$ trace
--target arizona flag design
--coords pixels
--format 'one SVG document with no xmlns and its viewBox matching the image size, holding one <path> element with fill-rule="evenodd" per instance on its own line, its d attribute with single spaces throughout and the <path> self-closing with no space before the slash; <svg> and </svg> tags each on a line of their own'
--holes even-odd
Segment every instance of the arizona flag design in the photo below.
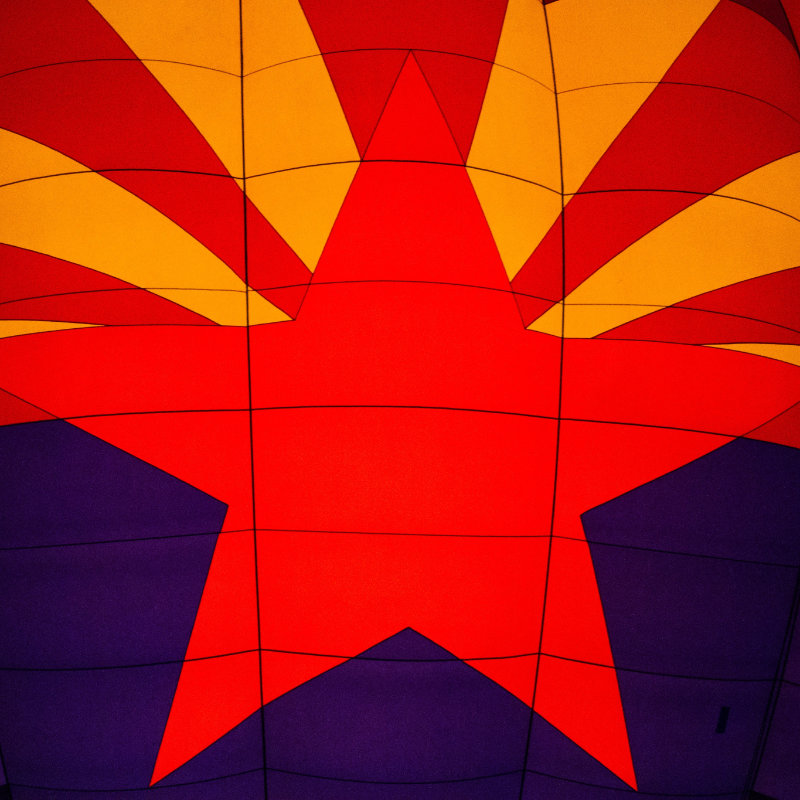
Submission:
<svg viewBox="0 0 800 800">
<path fill-rule="evenodd" d="M 800 6 L 756 0 L 524 0 L 191 2 L 36 0 L 2 7 L 0 390 L 3 479 L 0 789 L 9 798 L 379 798 L 608 800 L 621 797 L 792 797 L 800 781 L 791 745 L 800 698 L 800 653 L 794 640 L 800 589 L 799 513 L 800 65 L 796 36 Z"/>
</svg>

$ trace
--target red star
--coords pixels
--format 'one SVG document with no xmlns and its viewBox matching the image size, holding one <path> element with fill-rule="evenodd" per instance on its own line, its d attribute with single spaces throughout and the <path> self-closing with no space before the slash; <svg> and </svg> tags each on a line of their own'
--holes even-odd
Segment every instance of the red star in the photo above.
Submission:
<svg viewBox="0 0 800 800">
<path fill-rule="evenodd" d="M 714 449 L 788 407 L 796 393 L 794 371 L 787 365 L 724 351 L 659 344 L 594 340 L 565 342 L 559 423 L 561 341 L 524 330 L 493 240 L 463 166 L 385 162 L 421 156 L 407 149 L 422 141 L 429 161 L 461 161 L 450 137 L 410 63 L 347 197 L 297 321 L 254 328 L 250 334 L 250 387 L 245 330 L 171 327 L 87 329 L 5 341 L 2 360 L 13 392 L 78 425 L 228 503 L 229 510 L 212 562 L 153 776 L 154 783 L 175 770 L 266 703 L 405 627 L 413 627 L 530 704 L 546 719 L 632 786 L 636 785 L 614 665 L 588 547 L 580 523 L 580 513 Z M 46 367 L 33 374 L 18 368 L 34 355 Z M 406 99 L 424 136 L 408 130 Z"/>
</svg>

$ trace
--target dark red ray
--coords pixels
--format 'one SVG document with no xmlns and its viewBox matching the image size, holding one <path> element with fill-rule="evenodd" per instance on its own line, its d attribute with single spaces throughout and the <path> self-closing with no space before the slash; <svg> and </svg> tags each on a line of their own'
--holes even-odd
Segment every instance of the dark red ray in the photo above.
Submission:
<svg viewBox="0 0 800 800">
<path fill-rule="evenodd" d="M 191 325 L 214 325 L 212 321 L 145 290 L 133 287 L 125 290 L 101 291 L 79 294 L 72 294 L 10 303 L 0 306 L 0 316 L 6 319 L 17 319 L 62 321 L 106 325 L 176 324 Z"/>
<path fill-rule="evenodd" d="M 794 268 L 734 284 L 693 297 L 669 308 L 660 310 L 601 334 L 599 338 L 612 338 L 695 343 L 768 342 L 800 344 L 800 311 L 795 300 L 800 294 L 800 268 Z M 706 311 L 720 313 L 702 313 Z"/>
<path fill-rule="evenodd" d="M 769 0 L 734 0 L 724 0 L 713 13 L 717 27 L 699 33 L 704 36 L 705 56 L 701 59 L 678 58 L 665 77 L 669 80 L 717 86 L 746 94 L 773 104 L 797 119 L 800 115 L 800 58 L 791 40 L 786 37 L 788 26 L 780 27 L 780 2 Z M 751 3 L 761 6 L 763 19 L 755 18 L 744 6 Z"/>
<path fill-rule="evenodd" d="M 35 406 L 1 389 L 0 390 L 0 425 L 6 425 L 43 420 L 53 418 L 53 416 L 46 411 Z"/>
<path fill-rule="evenodd" d="M 474 132 L 499 38 L 506 5 L 505 1 L 427 3 L 417 0 L 410 5 L 379 4 L 354 0 L 335 6 L 315 0 L 305 0 L 302 5 L 327 64 L 361 154 L 380 112 L 380 101 L 385 99 L 398 68 L 398 52 L 413 49 L 452 130 L 463 160 L 467 155 Z M 374 51 L 385 48 L 396 51 L 380 53 Z M 336 51 L 369 51 L 357 54 Z"/>
<path fill-rule="evenodd" d="M 94 170 L 119 170 L 105 173 L 109 179 L 140 197 L 189 232 L 244 279 L 245 269 L 242 191 L 190 120 L 136 56 L 87 1 L 71 0 L 37 9 L 37 4 L 26 4 L 25 11 L 13 13 L 6 34 L 10 40 L 36 41 L 39 64 L 63 61 L 61 45 L 55 45 L 52 57 L 46 47 L 58 38 L 54 31 L 63 23 L 67 31 L 79 24 L 85 31 L 77 38 L 73 56 L 95 59 L 107 53 L 120 60 L 73 63 L 27 71 L 2 79 L 5 97 L 0 126 L 53 148 Z M 248 228 L 255 245 L 268 248 L 274 269 L 259 272 L 260 288 L 308 282 L 310 273 L 257 210 L 249 208 Z M 45 13 L 53 5 L 51 17 Z"/>
<path fill-rule="evenodd" d="M 771 420 L 760 426 L 748 434 L 748 438 L 771 442 L 797 448 L 800 448 L 800 402 L 789 408 Z"/>
<path fill-rule="evenodd" d="M 2 34 L 2 46 L 0 50 L 0 75 L 45 64 L 87 59 L 132 58 L 132 52 L 119 37 L 108 36 L 108 23 L 84 0 L 32 0 L 23 4 L 5 3 L 0 6 L 0 30 Z M 37 33 L 31 36 L 32 25 Z"/>
<path fill-rule="evenodd" d="M 275 231 L 271 225 L 265 223 L 263 217 L 248 198 L 247 203 L 247 284 L 254 289 L 292 318 L 297 315 L 308 287 L 311 273 L 296 254 Z"/>
<path fill-rule="evenodd" d="M 487 61 L 454 56 L 448 54 L 417 51 L 415 56 L 426 79 L 429 83 L 457 144 L 463 160 L 467 158 L 477 125 L 491 70 L 491 63 Z"/>
<path fill-rule="evenodd" d="M 362 51 L 326 53 L 324 59 L 352 133 L 359 153 L 362 157 L 408 52 L 401 50 L 366 50 Z"/>
<path fill-rule="evenodd" d="M 626 339 L 697 344 L 709 344 L 747 342 L 758 342 L 800 344 L 800 332 L 723 313 L 712 313 L 700 310 L 691 310 L 675 306 L 660 310 L 602 334 L 598 338 Z"/>
<path fill-rule="evenodd" d="M 0 318 L 9 319 L 53 320 L 100 324 L 178 324 L 211 325 L 211 321 L 183 307 L 124 281 L 69 262 L 36 252 L 6 245 L 0 245 L 0 258 L 3 264 L 3 286 L 0 292 Z"/>
<path fill-rule="evenodd" d="M 737 283 L 699 295 L 679 303 L 676 307 L 698 308 L 737 314 L 800 330 L 800 308 L 795 300 L 800 294 L 800 267 L 772 273 Z"/>
<path fill-rule="evenodd" d="M 403 3 L 377 3 L 370 0 L 347 0 L 333 4 L 324 0 L 301 0 L 301 4 L 322 53 L 344 50 L 373 49 L 432 50 L 459 53 L 489 60 L 493 59 L 499 38 L 507 0 L 447 0 L 435 3 L 419 0 Z"/>
<path fill-rule="evenodd" d="M 2 281 L 0 281 L 0 302 L 4 303 L 28 298 L 60 293 L 99 290 L 111 290 L 119 288 L 131 288 L 131 284 L 100 272 L 38 252 L 0 243 L 0 263 L 2 263 Z"/>
<path fill-rule="evenodd" d="M 780 102 L 790 110 L 796 106 L 798 80 L 789 81 L 789 95 L 776 96 L 772 86 L 787 85 L 785 73 L 798 74 L 797 58 L 782 35 L 767 22 L 753 28 L 751 12 L 728 1 L 719 4 L 678 58 L 659 85 L 607 151 L 579 189 L 582 193 L 568 201 L 564 214 L 567 240 L 566 257 L 566 293 L 570 291 L 621 251 L 668 218 L 741 175 L 800 149 L 800 126 L 791 116 L 760 101 L 730 92 L 668 83 L 672 81 L 718 85 L 736 92 L 753 92 L 759 97 Z M 559 242 L 561 221 L 557 221 L 511 284 L 518 291 L 545 297 L 560 289 L 561 261 Z M 730 41 L 748 42 L 745 48 L 731 48 Z M 715 67 L 718 62 L 729 66 L 721 75 Z M 782 59 L 772 59 L 774 50 L 784 55 Z"/>
</svg>

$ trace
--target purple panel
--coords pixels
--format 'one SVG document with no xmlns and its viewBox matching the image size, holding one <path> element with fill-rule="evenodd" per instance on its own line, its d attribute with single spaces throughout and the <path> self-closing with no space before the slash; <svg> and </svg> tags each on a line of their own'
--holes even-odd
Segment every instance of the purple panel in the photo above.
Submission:
<svg viewBox="0 0 800 800">
<path fill-rule="evenodd" d="M 797 574 L 796 568 L 780 567 L 593 545 L 592 552 L 616 665 L 624 668 L 679 675 L 744 679 L 774 679 L 791 609 Z M 593 519 L 587 526 L 590 538 L 599 535 Z"/>
<path fill-rule="evenodd" d="M 5 454 L 0 470 L 0 506 L 3 510 L 3 530 L 1 547 L 23 546 L 156 536 L 218 532 L 227 506 L 173 477 L 63 421 L 45 421 L 0 427 L 0 453 Z"/>
<path fill-rule="evenodd" d="M 411 785 L 395 785 L 383 783 L 360 783 L 307 777 L 282 773 L 268 772 L 268 800 L 518 800 L 520 781 L 519 774 L 493 777 L 483 780 Z"/>
<path fill-rule="evenodd" d="M 656 793 L 635 792 L 629 789 L 623 790 L 596 786 L 544 776 L 532 773 L 527 773 L 523 794 L 521 800 L 679 800 L 675 795 Z M 742 800 L 742 792 L 726 794 L 714 794 L 713 800 L 738 800 Z M 683 800 L 690 800 L 696 795 L 682 795 Z M 698 798 L 698 800 L 712 800 L 711 798 Z"/>
<path fill-rule="evenodd" d="M 13 800 L 83 800 L 111 800 L 116 797 L 122 800 L 264 800 L 264 785 L 262 769 L 253 773 L 225 778 L 204 783 L 164 788 L 127 791 L 117 794 L 106 792 L 73 792 L 45 790 L 13 786 Z"/>
<path fill-rule="evenodd" d="M 791 798 L 800 794 L 800 759 L 798 759 L 798 745 L 800 745 L 800 686 L 784 684 L 780 692 L 765 749 L 758 773 L 755 788 L 763 794 L 777 798 Z"/>
<path fill-rule="evenodd" d="M 3 602 L 0 607 L 0 666 L 29 667 L 75 667 L 112 666 L 182 659 L 214 547 L 216 536 L 198 537 L 0 552 L 0 574 L 3 586 Z"/>
<path fill-rule="evenodd" d="M 619 671 L 618 675 L 634 765 L 640 791 L 669 794 L 706 794 L 743 792 L 752 758 L 760 733 L 771 688 L 771 684 L 667 678 Z M 723 707 L 729 709 L 723 732 L 717 732 Z"/>
<path fill-rule="evenodd" d="M 430 659 L 453 659 L 451 654 L 408 628 L 362 654 L 369 659 L 352 659 L 270 703 L 266 708 L 266 755 L 268 768 L 333 778 L 390 782 L 402 781 L 425 782 L 476 777 L 516 771 L 522 769 L 530 708 L 477 671 L 457 660 L 430 663 Z M 417 661 L 401 661 L 396 659 L 429 659 Z"/>
<path fill-rule="evenodd" d="M 800 517 L 800 493 L 797 488 L 800 471 L 800 450 L 775 444 L 740 438 L 681 468 L 585 513 L 582 520 L 590 540 L 702 554 L 796 565 L 800 564 L 800 538 L 796 534 Z"/>
<path fill-rule="evenodd" d="M 197 489 L 61 421 L 48 421 L 0 428 L 0 450 L 23 460 L 3 465 L 2 507 L 5 520 L 2 547 L 25 547 L 0 552 L 0 571 L 3 592 L 0 604 L 0 666 L 29 668 L 0 670 L 0 734 L 6 771 L 16 800 L 23 789 L 16 784 L 100 790 L 147 788 L 180 670 L 178 662 L 132 668 L 29 671 L 31 667 L 100 666 L 179 660 L 185 651 L 215 542 L 215 535 L 127 542 L 134 537 L 219 530 L 227 507 Z M 54 542 L 93 541 L 115 538 L 114 543 L 49 546 Z M 216 777 L 230 772 L 225 763 L 217 763 Z"/>
<path fill-rule="evenodd" d="M 147 786 L 179 673 L 179 664 L 128 669 L 57 672 L 5 672 L 0 683 L 0 702 L 5 712 L 0 719 L 0 736 L 9 782 L 70 788 L 109 789 Z"/>
<path fill-rule="evenodd" d="M 739 439 L 698 460 L 584 514 L 584 527 L 590 544 L 613 651 L 619 680 L 635 769 L 641 790 L 656 793 L 719 793 L 743 791 L 763 723 L 791 611 L 797 568 L 730 560 L 735 559 L 798 564 L 800 500 L 796 487 L 800 453 L 790 447 Z M 635 673 L 629 669 L 724 678 L 762 678 L 756 681 L 696 680 Z M 650 552 L 646 549 L 706 554 L 702 557 Z"/>
<path fill-rule="evenodd" d="M 797 619 L 795 619 L 793 638 L 783 678 L 796 684 L 800 685 L 800 626 Z"/>
</svg>

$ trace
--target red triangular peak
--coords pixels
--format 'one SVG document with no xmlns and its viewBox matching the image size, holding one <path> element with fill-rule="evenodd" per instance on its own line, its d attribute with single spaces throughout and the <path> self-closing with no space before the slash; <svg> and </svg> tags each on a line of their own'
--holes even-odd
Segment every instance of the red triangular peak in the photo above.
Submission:
<svg viewBox="0 0 800 800">
<path fill-rule="evenodd" d="M 391 160 L 454 163 L 464 163 L 455 141 L 439 106 L 414 56 L 408 55 L 366 151 L 365 160 Z"/>
</svg>

